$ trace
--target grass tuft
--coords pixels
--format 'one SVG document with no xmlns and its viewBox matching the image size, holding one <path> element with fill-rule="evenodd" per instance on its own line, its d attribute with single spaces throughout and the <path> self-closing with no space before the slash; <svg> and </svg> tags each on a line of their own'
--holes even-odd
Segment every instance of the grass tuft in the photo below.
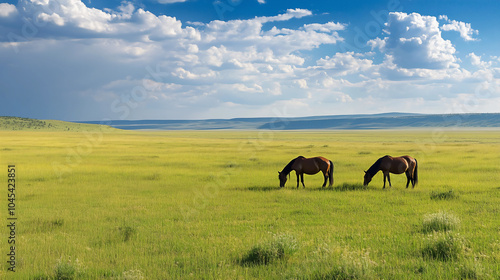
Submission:
<svg viewBox="0 0 500 280">
<path fill-rule="evenodd" d="M 433 200 L 448 200 L 455 199 L 459 197 L 457 193 L 452 190 L 448 190 L 450 191 L 432 191 L 430 195 L 430 198 Z"/>
<path fill-rule="evenodd" d="M 424 258 L 429 259 L 444 261 L 456 260 L 464 253 L 465 249 L 465 240 L 457 234 L 445 233 L 435 233 L 428 236 L 426 243 L 421 252 Z"/>
<path fill-rule="evenodd" d="M 468 261 L 461 265 L 458 269 L 460 279 L 483 279 L 484 277 L 483 267 L 481 265 L 477 260 L 470 260 L 472 261 Z"/>
<path fill-rule="evenodd" d="M 56 227 L 60 227 L 64 225 L 64 219 L 56 219 L 52 221 L 51 222 L 52 226 Z"/>
<path fill-rule="evenodd" d="M 162 178 L 161 177 L 159 173 L 152 173 L 154 174 L 147 175 L 143 178 L 146 180 L 151 181 L 158 181 Z"/>
<path fill-rule="evenodd" d="M 129 226 L 124 226 L 118 228 L 123 241 L 126 242 L 130 240 L 136 233 L 137 231 L 135 227 Z"/>
<path fill-rule="evenodd" d="M 226 163 L 224 166 L 224 167 L 229 169 L 230 168 L 235 168 L 239 167 L 239 164 L 231 161 L 231 162 Z"/>
<path fill-rule="evenodd" d="M 50 280 L 51 278 L 51 277 L 46 275 L 42 273 L 38 274 L 37 274 L 30 278 L 30 280 Z"/>
<path fill-rule="evenodd" d="M 144 279 L 143 272 L 137 269 L 133 269 L 133 270 L 124 271 L 121 279 L 126 280 L 140 280 Z"/>
<path fill-rule="evenodd" d="M 58 261 L 58 262 L 55 268 L 55 276 L 54 278 L 58 280 L 68 280 L 77 279 L 81 276 L 83 268 L 81 264 L 78 259 L 77 259 L 73 261 L 70 257 L 66 258 L 65 257 L 61 257 Z"/>
<path fill-rule="evenodd" d="M 352 191 L 363 190 L 367 190 L 367 186 L 362 185 L 364 184 L 356 183 L 344 183 L 341 185 L 335 186 L 333 189 L 337 191 Z"/>
<path fill-rule="evenodd" d="M 313 275 L 312 279 L 320 280 L 327 279 L 347 280 L 354 279 L 375 279 L 375 273 L 373 268 L 377 265 L 369 256 L 369 251 L 364 250 L 359 252 L 352 252 L 345 250 L 335 264 L 333 264 L 333 268 L 326 272 L 317 272 Z"/>
<path fill-rule="evenodd" d="M 292 235 L 286 234 L 273 235 L 272 240 L 255 246 L 240 260 L 240 264 L 244 266 L 251 265 L 265 265 L 278 260 L 286 260 L 293 254 L 297 251 L 298 247 L 297 241 Z"/>
<path fill-rule="evenodd" d="M 456 229 L 460 225 L 460 221 L 455 215 L 443 212 L 436 213 L 425 215 L 422 224 L 422 232 L 427 233 L 434 231 L 447 231 Z"/>
</svg>

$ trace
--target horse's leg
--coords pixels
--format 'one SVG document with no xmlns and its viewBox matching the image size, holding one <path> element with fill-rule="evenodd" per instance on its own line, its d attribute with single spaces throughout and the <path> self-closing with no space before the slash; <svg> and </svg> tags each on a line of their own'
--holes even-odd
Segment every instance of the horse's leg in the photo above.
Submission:
<svg viewBox="0 0 500 280">
<path fill-rule="evenodd" d="M 297 182 L 297 190 L 299 187 L 299 176 L 300 176 L 298 172 L 296 172 Z"/>
<path fill-rule="evenodd" d="M 383 173 L 384 181 L 383 189 L 385 189 L 386 185 L 386 176 L 387 176 L 385 172 Z"/>
<path fill-rule="evenodd" d="M 417 166 L 415 166 L 414 170 L 413 168 L 412 177 L 412 188 L 414 188 L 416 184 L 415 173 L 416 175 L 417 170 Z"/>
<path fill-rule="evenodd" d="M 328 178 L 328 173 L 323 173 L 324 177 L 324 182 L 322 186 L 323 189 L 326 185 Z"/>
<path fill-rule="evenodd" d="M 406 171 L 407 181 L 406 187 L 407 189 L 411 180 L 413 183 L 413 179 L 412 181 L 409 171 Z"/>
<path fill-rule="evenodd" d="M 302 172 L 301 177 L 301 182 L 303 186 L 303 188 L 305 188 L 304 179 L 304 175 Z"/>
<path fill-rule="evenodd" d="M 389 183 L 389 187 L 392 187 L 390 178 L 390 174 L 388 172 L 387 174 L 387 178 Z"/>
</svg>

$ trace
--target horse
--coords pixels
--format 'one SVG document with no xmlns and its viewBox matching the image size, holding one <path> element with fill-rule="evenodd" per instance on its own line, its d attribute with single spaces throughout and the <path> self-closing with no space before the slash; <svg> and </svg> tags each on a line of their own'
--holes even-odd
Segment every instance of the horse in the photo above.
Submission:
<svg viewBox="0 0 500 280">
<path fill-rule="evenodd" d="M 305 188 L 304 181 L 304 174 L 312 175 L 316 174 L 321 171 L 324 177 L 324 182 L 322 186 L 324 188 L 326 185 L 328 179 L 329 181 L 329 186 L 332 186 L 334 180 L 333 175 L 334 166 L 333 162 L 323 157 L 319 157 L 307 158 L 300 156 L 290 161 L 285 167 L 284 167 L 282 171 L 278 171 L 279 175 L 280 185 L 281 188 L 284 187 L 287 180 L 287 175 L 289 175 L 292 170 L 295 170 L 297 178 L 297 188 L 299 188 L 299 177 L 304 188 Z"/>
<path fill-rule="evenodd" d="M 398 174 L 406 173 L 407 179 L 406 189 L 411 181 L 413 189 L 418 182 L 418 164 L 416 159 L 409 156 L 393 157 L 387 155 L 380 158 L 365 172 L 364 179 L 364 186 L 368 185 L 372 178 L 378 171 L 382 170 L 384 177 L 384 184 L 383 188 L 385 189 L 386 183 L 386 178 L 389 182 L 389 186 L 392 187 L 391 184 L 389 173 Z"/>
</svg>

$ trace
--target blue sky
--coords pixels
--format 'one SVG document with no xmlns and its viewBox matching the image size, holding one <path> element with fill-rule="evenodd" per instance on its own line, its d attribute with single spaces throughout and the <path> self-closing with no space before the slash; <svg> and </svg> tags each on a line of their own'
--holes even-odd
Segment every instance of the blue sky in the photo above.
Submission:
<svg viewBox="0 0 500 280">
<path fill-rule="evenodd" d="M 203 1 L 161 0 L 108 1 L 86 0 L 22 0 L 18 1 L 0 1 L 0 115 L 63 120 L 192 119 L 248 117 L 279 117 L 396 112 L 439 113 L 475 113 L 500 111 L 500 38 L 498 34 L 500 7 L 494 0 L 466 1 L 389 0 L 383 1 L 314 1 L 224 0 Z"/>
</svg>

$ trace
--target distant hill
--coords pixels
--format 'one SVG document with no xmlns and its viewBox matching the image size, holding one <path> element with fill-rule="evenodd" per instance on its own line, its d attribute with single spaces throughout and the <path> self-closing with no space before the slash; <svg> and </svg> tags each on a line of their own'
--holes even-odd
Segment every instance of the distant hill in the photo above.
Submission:
<svg viewBox="0 0 500 280">
<path fill-rule="evenodd" d="M 430 115 L 422 114 L 400 113 L 384 113 L 386 114 L 362 115 L 345 115 L 319 116 L 292 118 L 245 118 L 223 119 L 191 120 L 143 120 L 127 121 L 123 120 L 111 121 L 110 125 L 116 128 L 128 130 L 203 130 L 226 129 L 260 129 L 283 130 L 322 129 L 386 129 L 440 127 L 463 127 L 467 128 L 482 127 L 495 127 L 500 128 L 500 113 L 476 114 L 436 114 Z M 91 124 L 97 124 L 100 122 L 83 122 Z"/>
<path fill-rule="evenodd" d="M 67 122 L 55 120 L 42 120 L 26 118 L 14 117 L 0 117 L 0 130 L 15 131 L 71 131 L 75 132 L 82 131 L 106 131 L 117 130 L 111 127 L 98 124 Z"/>
</svg>

